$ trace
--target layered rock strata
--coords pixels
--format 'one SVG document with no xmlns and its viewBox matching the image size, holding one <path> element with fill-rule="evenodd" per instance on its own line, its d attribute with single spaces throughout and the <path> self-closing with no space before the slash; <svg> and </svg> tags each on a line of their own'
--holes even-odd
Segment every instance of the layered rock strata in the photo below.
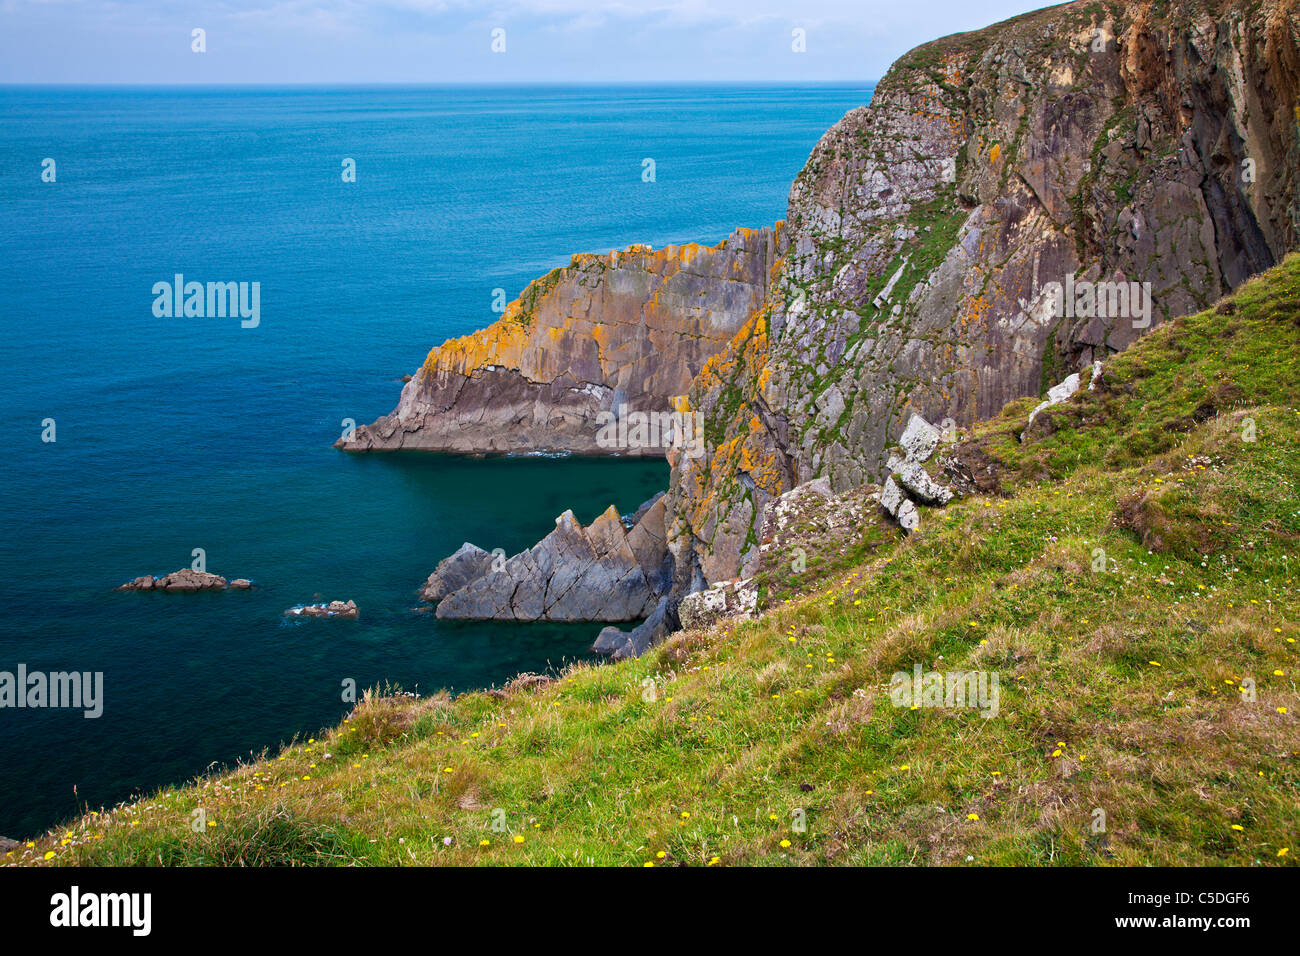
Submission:
<svg viewBox="0 0 1300 956">
<path fill-rule="evenodd" d="M 712 581 L 750 575 L 757 562 L 763 513 L 777 495 L 816 476 L 826 477 L 837 492 L 882 479 L 889 446 L 911 414 L 960 426 L 990 416 L 1012 399 L 1034 394 L 1128 344 L 1163 320 L 1204 307 L 1298 244 L 1300 25 L 1292 2 L 1175 3 L 1072 3 L 1031 13 L 983 30 L 936 40 L 901 57 L 876 88 L 870 106 L 851 111 L 823 137 L 791 189 L 786 221 L 787 251 L 764 306 L 693 382 L 687 406 L 705 419 L 706 454 L 674 466 L 669 509 L 681 589 L 694 577 Z"/>
<path fill-rule="evenodd" d="M 470 453 L 562 452 L 589 454 L 663 455 L 662 446 L 609 447 L 598 441 L 604 413 L 668 413 L 673 397 L 684 394 L 705 362 L 724 347 L 763 300 L 782 244 L 780 227 L 738 230 L 714 247 L 689 244 L 655 250 L 641 244 L 603 255 L 582 254 L 530 284 L 497 322 L 479 332 L 445 342 L 431 351 L 422 367 L 403 388 L 398 406 L 391 414 L 340 439 L 335 446 L 350 451 L 410 449 Z"/>
<path fill-rule="evenodd" d="M 556 529 L 532 548 L 497 564 L 490 553 L 468 544 L 440 564 L 422 590 L 427 599 L 438 600 L 437 618 L 575 621 L 632 621 L 651 615 L 671 584 L 672 570 L 664 536 L 664 498 L 661 494 L 642 506 L 627 527 L 612 506 L 584 529 L 570 510 L 556 519 Z"/>
</svg>

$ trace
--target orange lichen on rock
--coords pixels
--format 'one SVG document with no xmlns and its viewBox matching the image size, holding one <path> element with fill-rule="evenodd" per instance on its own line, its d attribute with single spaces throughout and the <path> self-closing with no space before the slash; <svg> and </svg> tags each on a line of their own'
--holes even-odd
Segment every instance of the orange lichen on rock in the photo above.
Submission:
<svg viewBox="0 0 1300 956">
<path fill-rule="evenodd" d="M 483 330 L 448 341 L 430 351 L 423 366 L 425 372 L 431 375 L 440 372 L 468 375 L 476 369 L 491 365 L 514 368 L 518 366 L 529 339 L 529 331 L 511 316 L 508 309 L 504 317 Z"/>
</svg>

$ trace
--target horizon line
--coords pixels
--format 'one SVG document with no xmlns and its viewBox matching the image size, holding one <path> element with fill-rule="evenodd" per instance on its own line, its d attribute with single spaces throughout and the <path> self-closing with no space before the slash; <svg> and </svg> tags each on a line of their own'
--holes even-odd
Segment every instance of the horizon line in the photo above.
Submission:
<svg viewBox="0 0 1300 956">
<path fill-rule="evenodd" d="M 236 88 L 259 89 L 363 89 L 386 88 L 504 88 L 535 87 L 539 88 L 617 86 L 684 88 L 704 86 L 731 87 L 763 87 L 780 88 L 801 86 L 858 88 L 877 85 L 880 80 L 739 80 L 530 80 L 508 81 L 415 81 L 297 82 L 250 81 L 208 82 L 101 82 L 81 81 L 59 82 L 35 81 L 0 81 L 0 88 L 83 88 L 126 89 L 225 89 Z"/>
</svg>

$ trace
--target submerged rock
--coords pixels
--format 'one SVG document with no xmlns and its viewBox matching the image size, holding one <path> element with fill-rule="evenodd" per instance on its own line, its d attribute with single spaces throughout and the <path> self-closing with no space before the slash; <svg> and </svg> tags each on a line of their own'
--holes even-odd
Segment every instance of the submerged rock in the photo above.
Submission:
<svg viewBox="0 0 1300 956">
<path fill-rule="evenodd" d="M 337 601 L 297 606 L 287 609 L 282 616 L 289 617 L 336 618 L 356 619 L 359 615 L 359 610 L 353 599 L 345 602 Z"/>
</svg>

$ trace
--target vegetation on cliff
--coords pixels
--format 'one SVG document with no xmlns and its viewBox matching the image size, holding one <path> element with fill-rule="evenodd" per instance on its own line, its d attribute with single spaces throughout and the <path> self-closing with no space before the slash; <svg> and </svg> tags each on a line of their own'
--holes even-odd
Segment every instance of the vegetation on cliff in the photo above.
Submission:
<svg viewBox="0 0 1300 956">
<path fill-rule="evenodd" d="M 1300 23 L 1293 0 L 1173 0 L 1163 3 L 1079 0 L 922 45 L 899 58 L 875 88 L 870 105 L 851 111 L 823 136 L 792 186 L 787 214 L 789 245 L 767 296 L 762 351 L 722 356 L 692 384 L 691 403 L 707 421 L 705 461 L 674 473 L 669 508 L 693 533 L 693 559 L 711 581 L 751 575 L 758 559 L 756 532 L 768 501 L 797 483 L 824 476 L 840 491 L 880 478 L 888 446 L 912 414 L 965 426 L 994 415 L 1010 400 L 1037 395 L 1070 373 L 1127 348 L 1148 327 L 1203 308 L 1297 247 L 1300 90 Z M 1139 324 L 1112 310 L 1058 316 L 1043 290 L 1067 280 L 1143 282 L 1150 315 Z M 748 445 L 761 473 L 784 481 L 762 481 L 735 458 L 739 442 Z"/>
<path fill-rule="evenodd" d="M 955 464 L 978 462 L 989 489 L 928 513 L 919 533 L 904 539 L 882 524 L 865 530 L 864 563 L 847 571 L 832 565 L 808 592 L 780 598 L 758 619 L 680 634 L 636 661 L 571 667 L 554 682 L 524 678 L 503 689 L 450 697 L 369 696 L 343 724 L 250 765 L 78 819 L 14 850 L 6 862 L 46 864 L 908 864 L 1294 864 L 1300 830 L 1300 586 L 1300 256 L 1294 255 L 1213 308 L 1164 325 L 1106 364 L 1099 386 L 1039 415 L 1021 443 L 1032 400 L 1018 400 L 947 449 Z M 891 674 L 914 667 L 998 674 L 1001 691 L 996 717 L 969 708 L 895 707 L 888 692 Z"/>
</svg>

